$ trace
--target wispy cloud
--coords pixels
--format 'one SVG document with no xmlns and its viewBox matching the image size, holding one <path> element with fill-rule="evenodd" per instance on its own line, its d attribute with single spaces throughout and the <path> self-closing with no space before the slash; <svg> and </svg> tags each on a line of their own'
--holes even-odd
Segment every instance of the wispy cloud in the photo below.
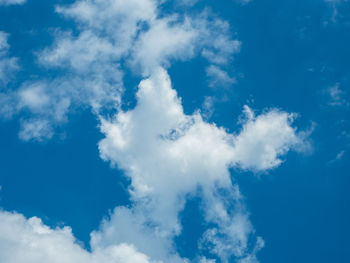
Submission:
<svg viewBox="0 0 350 263">
<path fill-rule="evenodd" d="M 328 104 L 331 106 L 340 106 L 338 107 L 344 106 L 348 106 L 349 104 L 344 97 L 345 97 L 345 91 L 340 88 L 340 84 L 338 83 L 337 82 L 334 86 L 330 86 L 326 91 L 327 96 L 328 94 L 329 99 Z"/>
<path fill-rule="evenodd" d="M 339 9 L 340 9 L 342 4 L 348 3 L 348 0 L 324 0 L 325 3 L 328 4 L 332 12 L 331 19 L 330 19 L 333 24 L 337 23 L 338 19 L 338 18 L 340 15 Z M 327 24 L 330 22 L 326 21 L 325 24 Z"/>
<path fill-rule="evenodd" d="M 14 113 L 19 113 L 28 109 L 33 115 L 33 120 L 45 121 L 53 132 L 56 126 L 64 124 L 68 119 L 70 110 L 82 106 L 89 107 L 96 114 L 119 108 L 121 104 L 121 95 L 124 89 L 123 82 L 123 77 L 125 66 L 140 75 L 146 77 L 159 67 L 169 67 L 174 60 L 187 60 L 200 53 L 212 63 L 221 64 L 226 64 L 239 49 L 239 41 L 231 39 L 228 24 L 218 18 L 209 19 L 210 13 L 206 11 L 194 17 L 183 14 L 171 14 L 167 16 L 158 16 L 158 2 L 152 0 L 142 1 L 106 1 L 78 1 L 68 6 L 57 6 L 56 11 L 68 19 L 72 19 L 77 22 L 79 33 L 75 35 L 68 31 L 64 32 L 57 29 L 54 44 L 36 53 L 39 64 L 49 70 L 62 72 L 53 79 L 45 79 L 24 83 L 19 92 L 11 92 L 6 96 L 6 100 L 16 104 Z M 40 100 L 46 99 L 48 103 L 31 103 L 27 100 L 36 96 L 34 92 L 38 92 L 36 86 L 40 86 Z M 33 137 L 26 136 L 21 138 L 35 139 L 44 138 L 45 134 L 33 133 Z M 21 123 L 29 123 L 29 119 Z"/>
<path fill-rule="evenodd" d="M 27 0 L 0 0 L 0 6 L 3 5 L 7 6 L 8 5 L 18 5 L 26 3 Z"/>
<path fill-rule="evenodd" d="M 19 69 L 17 58 L 11 57 L 10 57 L 9 53 L 9 49 L 10 47 L 8 43 L 8 34 L 4 32 L 0 31 L 0 87 L 6 85 L 10 79 L 10 77 L 13 73 L 15 71 Z"/>
<path fill-rule="evenodd" d="M 210 87 L 215 88 L 219 88 L 223 87 L 225 88 L 230 86 L 237 82 L 236 81 L 233 77 L 230 77 L 227 72 L 223 70 L 216 66 L 212 65 L 206 69 L 206 73 L 208 78 L 209 84 Z"/>
</svg>

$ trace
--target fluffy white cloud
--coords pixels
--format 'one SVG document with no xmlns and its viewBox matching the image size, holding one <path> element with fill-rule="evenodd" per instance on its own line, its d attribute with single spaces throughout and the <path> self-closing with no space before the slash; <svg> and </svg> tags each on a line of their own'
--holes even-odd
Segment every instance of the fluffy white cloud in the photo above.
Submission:
<svg viewBox="0 0 350 263">
<path fill-rule="evenodd" d="M 261 171 L 273 168 L 279 165 L 283 161 L 279 158 L 292 149 L 299 151 L 307 150 L 310 146 L 305 140 L 305 132 L 298 133 L 291 125 L 296 117 L 295 114 L 290 114 L 274 109 L 255 118 L 253 111 L 249 107 L 245 106 L 245 112 L 247 119 L 240 133 L 235 139 L 235 149 L 236 161 L 242 169 L 249 169 Z"/>
<path fill-rule="evenodd" d="M 291 125 L 294 116 L 274 109 L 256 117 L 247 106 L 245 110 L 246 118 L 239 134 L 231 134 L 213 124 L 206 123 L 199 114 L 185 115 L 180 100 L 172 87 L 168 74 L 164 69 L 158 68 L 149 78 L 141 81 L 137 95 L 138 102 L 135 108 L 125 112 L 121 111 L 111 120 L 101 117 L 101 131 L 107 136 L 99 144 L 101 156 L 124 170 L 131 179 L 130 191 L 133 203 L 131 208 L 122 207 L 116 208 L 109 219 L 104 220 L 99 230 L 92 233 L 91 238 L 92 252 L 87 252 L 77 244 L 69 228 L 51 229 L 43 225 L 38 218 L 26 219 L 22 215 L 0 212 L 0 258 L 4 263 L 37 262 L 151 262 L 150 260 L 175 263 L 188 262 L 176 253 L 172 239 L 181 233 L 181 226 L 178 216 L 183 209 L 188 195 L 198 195 L 202 197 L 204 218 L 212 226 L 205 231 L 201 240 L 201 248 L 220 257 L 222 262 L 227 262 L 233 257 L 242 262 L 257 262 L 256 253 L 263 245 L 262 239 L 257 237 L 255 249 L 250 250 L 248 245 L 253 237 L 254 229 L 249 220 L 238 186 L 233 184 L 228 168 L 233 167 L 262 171 L 272 168 L 280 164 L 280 156 L 304 141 Z M 37 110 L 48 104 L 49 99 L 45 95 L 45 87 L 35 85 L 20 89 L 19 94 L 22 106 Z M 36 133 L 35 129 L 29 125 L 28 133 Z M 45 122 L 34 126 L 45 129 Z M 213 262 L 203 258 L 202 262 Z"/>
<path fill-rule="evenodd" d="M 132 0 L 128 1 L 114 0 L 106 0 L 102 1 L 94 0 L 80 0 L 69 6 L 65 7 L 57 7 L 56 10 L 60 13 L 79 22 L 82 28 L 88 28 L 102 33 L 106 36 L 118 41 L 117 46 L 120 49 L 125 51 L 129 49 L 132 44 L 133 39 L 144 24 L 143 23 L 156 19 L 157 11 L 158 1 L 154 0 Z"/>
<path fill-rule="evenodd" d="M 250 108 L 246 108 L 248 118 L 243 125 L 242 131 L 237 135 L 227 133 L 224 129 L 205 122 L 199 114 L 185 115 L 180 100 L 177 96 L 176 91 L 172 89 L 169 77 L 164 69 L 159 69 L 150 78 L 142 81 L 137 94 L 138 103 L 134 109 L 126 112 L 119 112 L 113 120 L 102 119 L 101 131 L 107 136 L 99 144 L 101 157 L 124 170 L 131 179 L 130 193 L 135 204 L 134 210 L 142 212 L 157 228 L 163 236 L 171 238 L 181 232 L 178 214 L 184 207 L 186 196 L 199 193 L 203 200 L 205 217 L 207 221 L 217 226 L 207 230 L 203 237 L 202 243 L 226 263 L 232 256 L 243 258 L 249 255 L 248 243 L 254 230 L 245 211 L 238 186 L 232 184 L 229 171 L 229 167 L 239 167 L 256 171 L 264 171 L 278 166 L 281 162 L 280 157 L 304 142 L 303 136 L 298 134 L 291 126 L 294 116 L 274 109 L 255 118 Z"/>
<path fill-rule="evenodd" d="M 194 47 L 196 36 L 198 33 L 192 26 L 188 20 L 183 23 L 172 25 L 172 18 L 169 19 L 163 19 L 155 21 L 150 25 L 150 29 L 146 32 L 142 34 L 135 44 L 132 57 L 132 64 L 140 65 L 144 75 L 148 75 L 153 72 L 151 71 L 161 65 L 164 66 L 168 65 L 168 59 L 184 59 L 192 57 L 194 54 Z"/>
<path fill-rule="evenodd" d="M 0 261 L 6 263 L 44 263 L 48 262 L 57 263 L 153 263 L 157 263 L 151 260 L 145 255 L 139 252 L 131 245 L 124 243 L 117 246 L 111 246 L 104 248 L 95 247 L 92 252 L 88 252 L 79 245 L 73 236 L 71 229 L 67 227 L 52 229 L 42 223 L 40 219 L 35 217 L 28 219 L 19 214 L 0 211 Z"/>
<path fill-rule="evenodd" d="M 131 208 L 121 207 L 116 207 L 109 219 L 103 221 L 99 230 L 95 231 L 91 234 L 91 240 L 90 244 L 93 249 L 98 248 L 105 248 L 117 244 L 121 244 L 125 243 L 132 244 L 141 252 L 147 254 L 151 259 L 169 263 L 184 263 L 189 261 L 182 258 L 177 254 L 173 243 L 172 236 L 166 235 L 158 226 L 153 224 L 149 217 L 149 213 L 142 209 L 142 205 L 139 204 Z"/>
<path fill-rule="evenodd" d="M 12 5 L 23 4 L 27 1 L 25 0 L 0 0 L 0 6 L 3 5 Z"/>
</svg>

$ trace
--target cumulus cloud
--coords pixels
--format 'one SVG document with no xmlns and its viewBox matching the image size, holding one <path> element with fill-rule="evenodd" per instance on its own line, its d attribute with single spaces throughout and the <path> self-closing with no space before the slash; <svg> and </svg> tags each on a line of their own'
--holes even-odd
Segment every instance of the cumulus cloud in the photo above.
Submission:
<svg viewBox="0 0 350 263">
<path fill-rule="evenodd" d="M 274 109 L 256 117 L 249 108 L 245 108 L 249 117 L 244 123 L 242 130 L 238 135 L 228 133 L 222 128 L 204 121 L 199 113 L 185 116 L 180 100 L 171 85 L 169 77 L 164 69 L 159 69 L 151 77 L 141 82 L 137 93 L 138 105 L 132 110 L 118 113 L 113 120 L 102 119 L 101 131 L 107 136 L 99 144 L 101 157 L 124 170 L 131 179 L 130 194 L 136 205 L 133 209 L 142 211 L 164 236 L 172 237 L 178 235 L 181 231 L 178 215 L 185 205 L 186 196 L 196 194 L 198 189 L 203 200 L 205 217 L 208 223 L 217 225 L 204 233 L 202 242 L 210 252 L 219 256 L 226 263 L 232 256 L 243 258 L 249 255 L 248 243 L 254 230 L 247 216 L 238 186 L 232 183 L 229 168 L 234 167 L 259 171 L 264 171 L 278 166 L 281 162 L 280 157 L 298 145 L 306 143 L 304 138 L 291 126 L 294 116 Z"/>
<path fill-rule="evenodd" d="M 8 5 L 16 5 L 23 4 L 27 1 L 25 0 L 0 0 L 0 6 L 3 5 L 7 6 Z"/>
<path fill-rule="evenodd" d="M 188 196 L 199 196 L 202 201 L 202 211 L 208 226 L 199 242 L 198 257 L 205 251 L 220 258 L 222 262 L 228 262 L 233 258 L 243 263 L 257 262 L 256 254 L 263 246 L 263 241 L 260 237 L 254 238 L 254 228 L 251 223 L 238 186 L 231 177 L 229 169 L 233 167 L 262 171 L 278 166 L 281 162 L 279 158 L 295 146 L 304 142 L 304 138 L 292 127 L 293 115 L 277 110 L 271 110 L 256 117 L 252 110 L 246 107 L 245 112 L 246 118 L 242 121 L 242 130 L 237 134 L 229 133 L 224 129 L 204 121 L 198 111 L 191 115 L 184 114 L 181 102 L 171 84 L 170 79 L 165 69 L 159 68 L 151 76 L 140 83 L 136 107 L 128 111 L 121 111 L 112 119 L 101 117 L 101 131 L 107 136 L 98 143 L 101 157 L 124 170 L 126 175 L 131 179 L 130 191 L 132 207 L 117 207 L 110 216 L 103 221 L 99 229 L 91 233 L 91 252 L 84 250 L 73 236 L 69 227 L 52 229 L 46 226 L 37 218 L 27 219 L 16 213 L 0 212 L 0 258 L 4 263 L 19 262 L 118 262 L 168 262 L 172 263 L 189 262 L 175 251 L 174 237 L 181 234 L 182 228 L 178 215 L 184 208 Z M 21 90 L 22 104 L 29 107 L 47 103 L 41 87 L 35 86 L 29 91 Z M 47 125 L 41 120 L 36 120 L 35 125 L 26 124 L 25 132 L 22 136 L 32 136 L 27 134 L 36 133 L 38 128 L 47 131 Z M 214 262 L 213 259 L 203 257 L 201 262 Z M 251 248 L 250 243 L 255 243 L 255 247 Z M 38 101 L 42 96 L 44 101 Z"/>
<path fill-rule="evenodd" d="M 25 82 L 15 91 L 8 92 L 0 98 L 0 102 L 11 102 L 16 112 L 27 112 L 30 117 L 21 119 L 20 139 L 26 140 L 52 138 L 55 126 L 67 121 L 71 109 L 89 107 L 100 121 L 100 129 L 105 137 L 98 145 L 101 158 L 124 171 L 131 182 L 129 189 L 132 204 L 128 207 L 117 207 L 101 224 L 100 228 L 91 233 L 91 253 L 78 246 L 69 228 L 50 229 L 37 218 L 27 219 L 16 213 L 0 212 L 0 258 L 4 263 L 21 262 L 86 262 L 90 263 L 125 262 L 167 262 L 171 263 L 190 262 L 177 253 L 173 238 L 182 234 L 182 227 L 179 217 L 189 196 L 199 196 L 201 201 L 201 211 L 208 226 L 199 241 L 198 257 L 203 262 L 215 262 L 215 258 L 220 258 L 222 262 L 228 262 L 232 259 L 242 263 L 257 262 L 256 254 L 263 245 L 263 239 L 255 236 L 255 232 L 238 186 L 230 172 L 230 168 L 263 172 L 278 166 L 283 162 L 283 157 L 291 150 L 301 151 L 306 144 L 305 134 L 292 127 L 295 115 L 275 109 L 269 110 L 257 116 L 247 105 L 244 110 L 245 118 L 241 119 L 241 130 L 231 134 L 224 128 L 206 121 L 198 111 L 190 115 L 184 113 L 181 101 L 171 84 L 167 69 L 174 60 L 185 60 L 201 54 L 208 62 L 207 74 L 218 82 L 227 84 L 235 81 L 224 70 L 240 49 L 241 43 L 231 37 L 228 23 L 211 16 L 207 11 L 195 17 L 182 14 L 159 15 L 160 1 L 142 0 L 79 0 L 70 5 L 57 7 L 55 11 L 77 23 L 77 33 L 56 31 L 54 45 L 37 53 L 39 64 L 49 70 L 58 70 L 57 78 Z M 120 108 L 123 89 L 123 70 L 125 66 L 143 78 L 136 95 L 137 103 L 135 108 L 124 111 Z M 118 112 L 110 117 L 106 112 Z"/>
<path fill-rule="evenodd" d="M 103 248 L 95 247 L 91 253 L 82 248 L 73 237 L 71 229 L 67 227 L 53 229 L 43 224 L 39 218 L 33 217 L 28 219 L 19 214 L 0 211 L 0 261 L 5 263 L 43 263 L 47 262 L 58 263 L 142 263 L 156 263 L 143 254 L 138 252 L 133 246 L 125 243 L 120 245 Z"/>
<path fill-rule="evenodd" d="M 245 106 L 245 114 L 247 118 L 239 134 L 235 139 L 236 162 L 244 169 L 261 170 L 265 170 L 273 168 L 279 165 L 282 161 L 279 157 L 284 155 L 290 150 L 306 150 L 309 148 L 309 144 L 305 140 L 305 132 L 298 133 L 291 125 L 296 117 L 295 114 L 290 114 L 274 109 L 267 112 L 259 116 L 255 117 L 254 113 L 249 107 Z"/>
<path fill-rule="evenodd" d="M 133 50 L 132 63 L 141 65 L 144 75 L 147 75 L 151 73 L 152 69 L 156 68 L 160 65 L 165 65 L 169 64 L 169 59 L 184 59 L 192 57 L 194 53 L 194 41 L 198 32 L 186 21 L 180 24 L 170 25 L 171 19 L 167 20 L 163 19 L 154 22 L 151 26 L 149 31 L 143 33 L 135 44 L 135 46 Z"/>
</svg>

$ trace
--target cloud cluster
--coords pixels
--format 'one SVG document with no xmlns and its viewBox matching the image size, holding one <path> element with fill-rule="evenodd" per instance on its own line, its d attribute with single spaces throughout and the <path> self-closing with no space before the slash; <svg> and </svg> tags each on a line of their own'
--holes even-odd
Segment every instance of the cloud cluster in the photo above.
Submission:
<svg viewBox="0 0 350 263">
<path fill-rule="evenodd" d="M 206 227 L 200 240 L 197 256 L 203 262 L 213 262 L 217 259 L 224 263 L 234 260 L 243 263 L 257 263 L 256 253 L 265 245 L 261 237 L 256 237 L 239 188 L 230 172 L 231 168 L 261 172 L 277 167 L 283 162 L 283 158 L 290 150 L 301 151 L 307 144 L 304 134 L 292 126 L 296 115 L 273 109 L 256 116 L 249 106 L 245 107 L 240 130 L 234 133 L 205 120 L 199 111 L 189 115 L 184 113 L 181 101 L 172 85 L 167 69 L 174 60 L 186 60 L 200 54 L 208 61 L 207 73 L 215 85 L 230 84 L 235 81 L 224 70 L 235 53 L 239 52 L 241 43 L 229 35 L 229 24 L 204 12 L 194 17 L 183 14 L 160 15 L 161 1 L 151 0 L 79 0 L 68 6 L 58 6 L 56 11 L 77 24 L 78 33 L 57 31 L 54 44 L 38 53 L 38 61 L 44 68 L 60 72 L 54 79 L 43 79 L 25 82 L 15 91 L 8 92 L 6 99 L 12 101 L 14 113 L 26 111 L 30 117 L 21 119 L 20 139 L 26 140 L 51 138 L 54 133 L 54 127 L 67 121 L 69 112 L 74 108 L 89 107 L 100 121 L 100 130 L 106 137 L 99 142 L 99 150 L 101 158 L 122 169 L 131 180 L 129 190 L 132 203 L 130 207 L 118 207 L 101 224 L 99 229 L 91 233 L 91 253 L 78 246 L 69 228 L 50 229 L 37 218 L 27 219 L 16 213 L 0 212 L 0 258 L 3 263 L 22 262 L 86 262 L 90 263 L 129 262 L 137 263 L 158 262 L 177 263 L 190 261 L 178 255 L 174 238 L 182 234 L 182 226 L 178 215 L 184 208 L 188 197 L 199 196 Z M 129 69 L 142 78 L 136 95 L 137 103 L 133 109 L 123 111 L 120 106 L 123 89 L 123 71 Z M 112 109 L 117 112 L 113 117 L 104 113 Z"/>
<path fill-rule="evenodd" d="M 238 51 L 240 43 L 236 40 L 231 40 L 228 24 L 217 18 L 209 19 L 210 14 L 206 11 L 194 17 L 183 14 L 170 14 L 166 16 L 160 15 L 160 2 L 155 0 L 137 1 L 85 0 L 76 2 L 68 6 L 57 6 L 56 11 L 63 16 L 76 22 L 78 33 L 56 30 L 54 44 L 36 53 L 40 65 L 48 72 L 52 72 L 55 77 L 26 82 L 16 91 L 8 92 L 7 99 L 12 101 L 13 105 L 11 115 L 23 112 L 30 112 L 32 117 L 21 121 L 20 139 L 29 140 L 42 140 L 51 138 L 54 133 L 55 127 L 61 125 L 67 121 L 72 110 L 83 107 L 90 108 L 96 115 L 113 110 L 119 110 L 121 103 L 121 96 L 124 90 L 123 77 L 126 68 L 138 75 L 145 77 L 150 75 L 154 69 L 160 66 L 169 67 L 172 61 L 189 59 L 196 55 L 201 54 L 211 63 L 220 64 L 227 64 L 234 53 Z M 212 71 L 211 79 L 223 78 L 216 71 Z"/>
<path fill-rule="evenodd" d="M 4 262 L 93 262 L 189 262 L 176 253 L 173 238 L 181 233 L 181 224 L 179 220 L 179 212 L 183 210 L 188 196 L 199 195 L 202 201 L 202 211 L 208 227 L 201 237 L 198 255 L 206 251 L 220 258 L 222 262 L 229 262 L 233 257 L 240 262 L 250 263 L 257 262 L 256 254 L 263 246 L 263 241 L 259 236 L 254 242 L 254 229 L 250 221 L 238 186 L 231 177 L 229 168 L 235 167 L 263 171 L 277 166 L 281 163 L 280 157 L 290 150 L 304 143 L 304 138 L 291 125 L 293 120 L 292 115 L 276 110 L 272 110 L 255 117 L 251 109 L 245 108 L 246 119 L 239 134 L 231 134 L 216 125 L 205 122 L 198 112 L 191 115 L 185 115 L 180 100 L 172 86 L 166 70 L 160 68 L 140 83 L 136 108 L 125 112 L 121 111 L 112 119 L 105 119 L 101 116 L 101 131 L 107 136 L 99 144 L 101 157 L 122 169 L 131 179 L 130 193 L 133 203 L 132 207 L 117 207 L 109 218 L 102 222 L 100 229 L 91 234 L 91 252 L 87 252 L 78 245 L 69 228 L 50 229 L 37 218 L 26 219 L 18 214 L 0 212 L 0 259 Z M 215 262 L 203 257 L 201 262 Z"/>
</svg>

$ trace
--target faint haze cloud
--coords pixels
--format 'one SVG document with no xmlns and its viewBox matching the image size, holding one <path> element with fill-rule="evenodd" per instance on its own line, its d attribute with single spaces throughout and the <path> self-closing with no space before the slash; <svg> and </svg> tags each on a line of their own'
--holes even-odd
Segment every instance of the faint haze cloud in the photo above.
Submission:
<svg viewBox="0 0 350 263">
<path fill-rule="evenodd" d="M 6 6 L 11 5 L 18 5 L 26 3 L 27 0 L 0 0 L 0 6 L 2 5 Z"/>
</svg>

